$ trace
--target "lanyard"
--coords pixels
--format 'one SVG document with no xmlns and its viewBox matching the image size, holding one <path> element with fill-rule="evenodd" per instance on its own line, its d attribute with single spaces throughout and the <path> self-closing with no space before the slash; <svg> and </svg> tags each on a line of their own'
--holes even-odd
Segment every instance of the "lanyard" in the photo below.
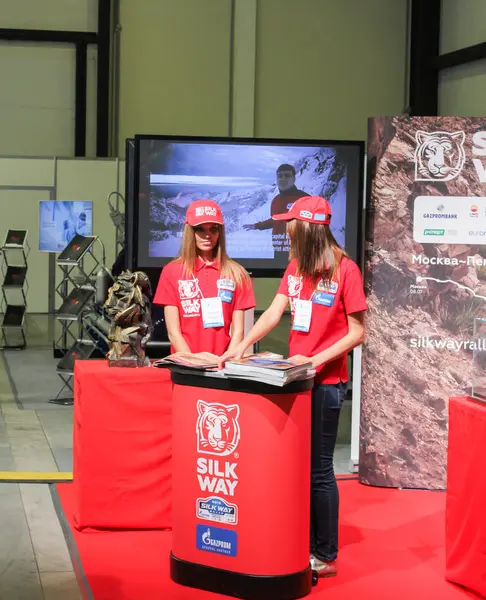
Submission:
<svg viewBox="0 0 486 600">
<path fill-rule="evenodd" d="M 197 289 L 199 294 L 200 294 L 202 300 L 203 298 L 204 300 L 204 296 L 199 285 L 199 280 L 197 279 L 193 276 L 193 280 Z"/>
<path fill-rule="evenodd" d="M 317 287 L 315 287 L 313 292 L 312 293 L 312 294 L 308 301 L 312 301 L 315 294 L 317 290 Z M 303 287 L 303 279 L 302 281 L 302 285 L 300 291 L 299 289 L 298 299 L 301 300 L 301 294 Z M 323 279 L 319 280 L 322 281 L 322 280 Z"/>
</svg>

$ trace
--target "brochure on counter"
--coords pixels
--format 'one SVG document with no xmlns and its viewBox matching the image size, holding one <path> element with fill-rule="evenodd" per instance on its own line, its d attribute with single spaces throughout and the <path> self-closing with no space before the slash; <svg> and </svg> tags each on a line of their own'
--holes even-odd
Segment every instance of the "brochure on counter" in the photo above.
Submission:
<svg viewBox="0 0 486 600">
<path fill-rule="evenodd" d="M 171 365 L 176 365 L 199 371 L 211 370 L 209 371 L 218 370 L 219 357 L 213 354 L 207 352 L 195 353 L 196 354 L 181 352 L 177 352 L 159 360 L 157 360 L 152 363 L 154 367 L 168 367 Z"/>
<path fill-rule="evenodd" d="M 238 360 L 228 360 L 223 370 L 218 370 L 219 357 L 210 353 L 203 352 L 194 354 L 177 352 L 153 363 L 153 367 L 168 367 L 176 365 L 191 372 L 197 371 L 200 375 L 257 381 L 271 385 L 282 386 L 294 381 L 312 378 L 316 374 L 310 362 L 306 363 L 295 362 L 287 359 L 283 359 L 282 355 L 266 352 L 248 355 Z"/>
</svg>

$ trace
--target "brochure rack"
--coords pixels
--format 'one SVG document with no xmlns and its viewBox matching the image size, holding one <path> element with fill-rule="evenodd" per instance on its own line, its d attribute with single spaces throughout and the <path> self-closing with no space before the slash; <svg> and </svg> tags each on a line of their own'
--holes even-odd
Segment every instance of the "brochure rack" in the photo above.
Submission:
<svg viewBox="0 0 486 600">
<path fill-rule="evenodd" d="M 30 247 L 27 240 L 28 230 L 15 230 L 9 229 L 4 242 L 0 249 L 0 253 L 3 258 L 1 270 L 2 274 L 2 297 L 0 303 L 0 311 L 3 315 L 1 324 L 2 348 L 25 349 L 26 345 L 25 324 L 25 317 L 27 306 L 27 293 L 29 288 L 27 278 L 27 258 L 30 252 Z"/>
<path fill-rule="evenodd" d="M 60 333 L 54 344 L 54 355 L 61 358 L 57 366 L 56 371 L 62 382 L 62 386 L 57 396 L 48 402 L 67 405 L 73 405 L 73 385 L 74 363 L 76 359 L 88 359 L 96 348 L 90 339 L 85 339 L 83 323 L 83 312 L 93 303 L 96 290 L 96 274 L 104 264 L 104 247 L 98 237 L 76 235 L 58 257 L 56 261 L 62 272 L 62 279 L 56 287 L 56 292 L 62 300 L 61 306 L 56 313 L 56 317 L 62 327 Z M 94 250 L 96 242 L 101 246 L 101 259 L 95 255 Z"/>
</svg>

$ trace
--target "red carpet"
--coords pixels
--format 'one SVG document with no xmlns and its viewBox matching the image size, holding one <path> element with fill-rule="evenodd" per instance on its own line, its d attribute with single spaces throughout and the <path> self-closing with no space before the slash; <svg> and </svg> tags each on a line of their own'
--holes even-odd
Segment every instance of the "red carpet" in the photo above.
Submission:
<svg viewBox="0 0 486 600">
<path fill-rule="evenodd" d="M 434 600 L 458 600 L 478 597 L 444 580 L 444 524 L 445 494 L 440 492 L 414 491 L 401 491 L 363 486 L 356 481 L 341 481 L 339 485 L 341 496 L 340 552 L 338 577 L 321 580 L 308 598 L 319 600 Z M 226 597 L 179 586 L 169 579 L 170 532 L 152 531 L 121 532 L 115 531 L 79 533 L 72 526 L 72 484 L 56 484 L 64 513 L 71 526 L 84 571 L 95 600 L 218 600 Z"/>
</svg>

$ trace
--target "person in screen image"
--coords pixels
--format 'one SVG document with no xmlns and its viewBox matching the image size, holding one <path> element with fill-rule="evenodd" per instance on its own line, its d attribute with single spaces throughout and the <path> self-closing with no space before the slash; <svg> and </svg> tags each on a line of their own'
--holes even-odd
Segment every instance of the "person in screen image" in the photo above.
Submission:
<svg viewBox="0 0 486 600">
<path fill-rule="evenodd" d="M 65 244 L 68 245 L 74 237 L 76 234 L 76 230 L 74 224 L 70 219 L 66 219 L 63 223 L 63 236 Z"/>
<path fill-rule="evenodd" d="M 229 258 L 226 252 L 224 220 L 219 205 L 211 200 L 195 200 L 187 208 L 180 255 L 163 268 L 154 298 L 154 304 L 163 305 L 166 325 L 173 352 L 208 352 L 220 356 L 227 350 L 232 351 L 241 342 L 244 332 L 244 311 L 256 305 L 250 277 L 244 268 Z"/>
<path fill-rule="evenodd" d="M 286 241 L 286 226 L 284 222 L 274 220 L 272 217 L 277 214 L 282 214 L 288 211 L 296 200 L 309 194 L 303 191 L 298 189 L 295 184 L 296 176 L 295 168 L 289 164 L 283 164 L 278 167 L 276 174 L 277 184 L 280 193 L 272 199 L 270 210 L 271 217 L 264 221 L 252 224 L 246 224 L 242 226 L 246 230 L 263 230 L 272 229 L 272 244 L 275 252 L 288 252 Z"/>
<path fill-rule="evenodd" d="M 79 214 L 77 222 L 76 231 L 77 234 L 85 236 L 86 235 L 87 227 L 87 221 L 86 214 L 84 211 Z"/>
<path fill-rule="evenodd" d="M 364 341 L 364 316 L 367 309 L 361 274 L 358 267 L 336 241 L 330 229 L 331 207 L 325 199 L 318 197 L 305 197 L 296 201 L 290 211 L 273 217 L 287 224 L 287 231 L 290 238 L 290 262 L 272 303 L 237 347 L 225 353 L 220 361 L 221 369 L 227 360 L 242 357 L 248 348 L 266 335 L 278 324 L 289 302 L 292 316 L 292 327 L 289 340 L 289 356 L 298 363 L 310 362 L 316 373 L 312 395 L 311 452 L 310 563 L 320 576 L 329 576 L 337 573 L 339 495 L 333 467 L 333 459 L 340 413 L 348 383 L 347 353 Z"/>
<path fill-rule="evenodd" d="M 77 234 L 85 236 L 87 229 L 87 219 L 86 214 L 83 210 L 74 222 L 74 218 L 65 219 L 63 223 L 63 238 L 66 245 L 68 245 L 75 236 Z"/>
</svg>

